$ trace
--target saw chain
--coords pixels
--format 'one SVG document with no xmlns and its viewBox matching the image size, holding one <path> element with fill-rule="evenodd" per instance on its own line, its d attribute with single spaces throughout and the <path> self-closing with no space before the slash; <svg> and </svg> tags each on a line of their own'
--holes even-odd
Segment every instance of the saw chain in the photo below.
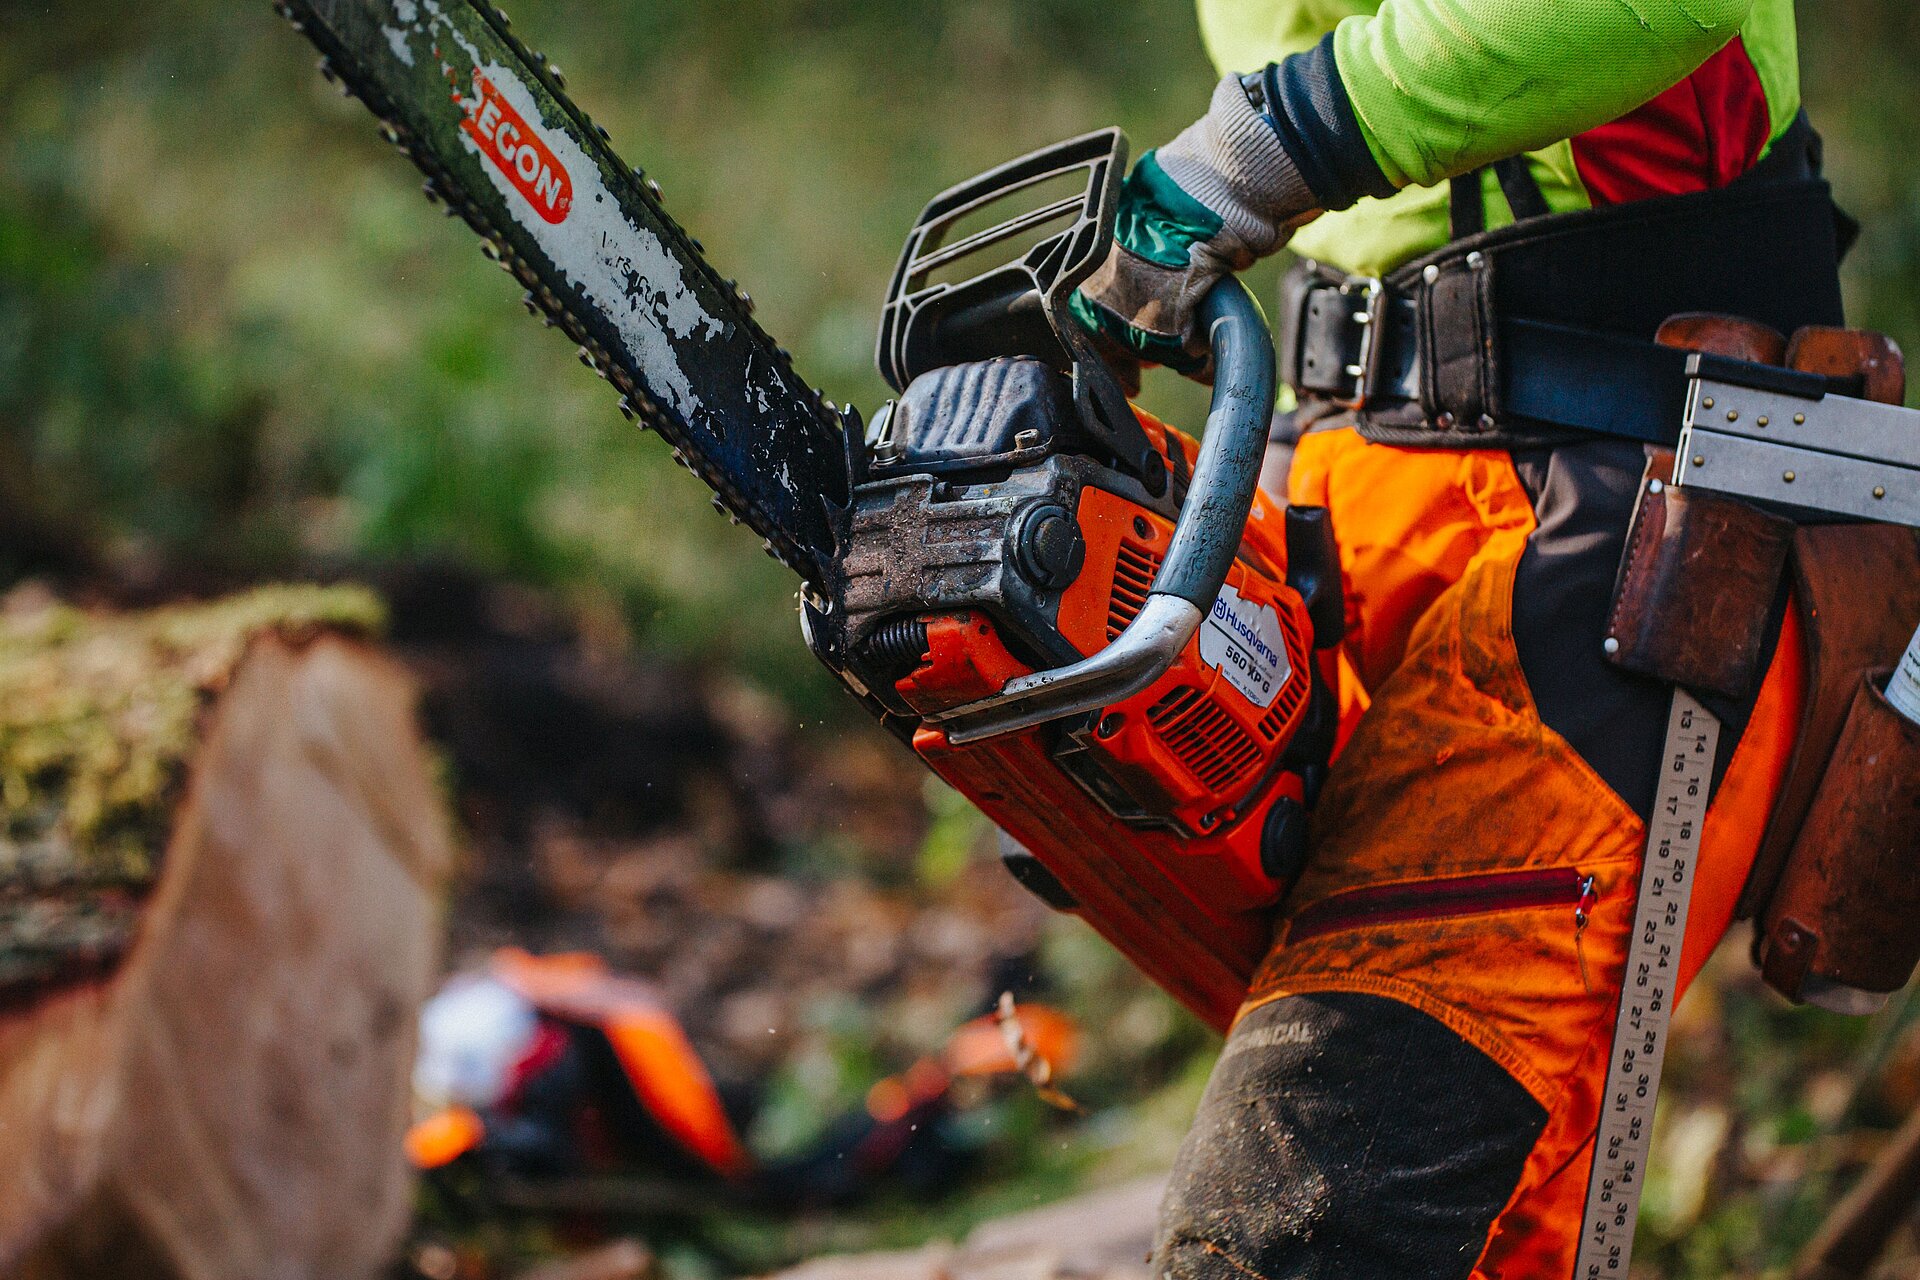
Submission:
<svg viewBox="0 0 1920 1280">
<path fill-rule="evenodd" d="M 383 137 L 422 170 L 425 196 L 480 234 L 483 253 L 519 281 L 527 310 L 576 343 L 580 360 L 616 389 L 621 414 L 665 438 L 675 460 L 713 488 L 715 510 L 761 534 L 765 551 L 803 577 L 813 597 L 825 586 L 849 495 L 859 419 L 798 377 L 789 352 L 757 325 L 750 296 L 707 264 L 701 247 L 663 209 L 659 184 L 615 155 L 607 133 L 570 100 L 560 70 L 513 34 L 507 14 L 484 0 L 277 0 L 275 8 L 321 51 L 321 75 L 374 112 Z"/>
</svg>

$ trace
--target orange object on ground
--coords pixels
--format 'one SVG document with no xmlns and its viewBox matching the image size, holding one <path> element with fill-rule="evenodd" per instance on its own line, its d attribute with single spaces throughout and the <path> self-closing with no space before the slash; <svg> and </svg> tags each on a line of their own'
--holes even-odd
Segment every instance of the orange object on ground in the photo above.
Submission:
<svg viewBox="0 0 1920 1280">
<path fill-rule="evenodd" d="M 659 1125 L 688 1151 L 727 1177 L 743 1177 L 754 1163 L 724 1109 L 710 1074 L 688 1041 L 680 1023 L 649 984 L 610 973 L 602 959 L 582 952 L 538 957 L 513 947 L 495 953 L 493 973 L 546 1015 L 596 1028 L 606 1036 L 633 1090 Z"/>
<path fill-rule="evenodd" d="M 988 1014 L 962 1025 L 950 1039 L 941 1059 L 947 1071 L 957 1077 L 1022 1073 L 1022 1069 L 995 1014 Z M 1044 1005 L 1022 1004 L 1015 1011 L 1020 1034 L 1031 1051 L 1046 1063 L 1054 1075 L 1070 1070 L 1079 1053 L 1078 1025 L 1066 1014 Z"/>
<path fill-rule="evenodd" d="M 485 1136 L 484 1122 L 477 1113 L 464 1106 L 450 1106 L 415 1123 L 408 1129 L 404 1140 L 407 1157 L 414 1168 L 424 1171 L 443 1167 L 477 1147 Z"/>
<path fill-rule="evenodd" d="M 1341 992 L 1387 997 L 1430 1015 L 1501 1066 L 1544 1108 L 1548 1119 L 1509 1202 L 1492 1227 L 1476 1276 L 1531 1277 L 1569 1275 L 1643 851 L 1642 819 L 1566 738 L 1544 721 L 1515 641 L 1515 577 L 1552 500 L 1529 492 L 1507 453 L 1393 449 L 1336 428 L 1303 438 L 1291 474 L 1291 500 L 1330 506 L 1339 535 L 1351 609 L 1347 654 L 1373 703 L 1335 765 L 1314 817 L 1313 851 L 1242 1013 L 1288 995 Z M 1790 610 L 1767 677 L 1710 809 L 1681 966 L 1682 990 L 1728 927 L 1791 750 L 1805 679 L 1800 637 Z"/>
</svg>

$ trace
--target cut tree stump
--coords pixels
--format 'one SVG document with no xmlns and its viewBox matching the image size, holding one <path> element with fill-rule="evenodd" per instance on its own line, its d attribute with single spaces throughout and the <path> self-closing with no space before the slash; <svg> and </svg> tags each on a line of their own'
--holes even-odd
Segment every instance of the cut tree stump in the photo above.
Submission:
<svg viewBox="0 0 1920 1280">
<path fill-rule="evenodd" d="M 410 681 L 362 637 L 378 624 L 378 603 L 359 590 L 276 588 L 205 606 L 109 618 L 15 598 L 0 605 L 0 1275 L 12 1280 L 120 1276 L 217 1280 L 369 1277 L 390 1262 L 407 1218 L 411 1181 L 402 1155 L 417 1011 L 437 971 L 440 884 L 449 860 L 444 817 L 415 725 Z"/>
</svg>

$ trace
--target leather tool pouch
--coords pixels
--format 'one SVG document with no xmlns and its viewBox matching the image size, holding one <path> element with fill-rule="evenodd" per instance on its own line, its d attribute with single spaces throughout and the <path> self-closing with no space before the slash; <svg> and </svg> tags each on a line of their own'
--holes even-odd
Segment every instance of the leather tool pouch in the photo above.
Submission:
<svg viewBox="0 0 1920 1280">
<path fill-rule="evenodd" d="M 1753 955 L 1768 982 L 1789 997 L 1843 1012 L 1870 1012 L 1908 981 L 1920 956 L 1920 730 L 1893 710 L 1882 693 L 1885 671 L 1899 660 L 1920 614 L 1920 532 L 1879 523 L 1805 526 L 1794 534 L 1793 586 L 1806 637 L 1807 691 L 1794 755 L 1738 912 L 1758 916 Z M 1795 368 L 1858 382 L 1859 395 L 1900 404 L 1906 384 L 1899 349 L 1882 336 L 1853 330 L 1811 328 L 1795 333 L 1786 361 Z"/>
<path fill-rule="evenodd" d="M 1695 690 L 1740 699 L 1754 691 L 1766 657 L 1763 643 L 1769 632 L 1794 531 L 1792 522 L 1731 497 L 1705 491 L 1674 488 L 1663 479 L 1671 470 L 1671 455 L 1660 454 L 1650 462 L 1630 529 L 1609 620 L 1607 649 L 1611 660 L 1621 668 Z"/>
<path fill-rule="evenodd" d="M 1792 559 L 1794 592 L 1807 640 L 1807 690 L 1795 752 L 1737 914 L 1757 918 L 1753 955 L 1768 982 L 1789 997 L 1847 1011 L 1868 1009 L 1907 981 L 1920 954 L 1920 733 L 1890 708 L 1881 692 L 1881 674 L 1898 661 L 1920 615 L 1920 533 L 1899 526 L 1854 524 L 1803 527 L 1795 535 Z"/>
<path fill-rule="evenodd" d="M 1861 677 L 1837 742 L 1786 859 L 1782 875 L 1767 904 L 1754 943 L 1754 956 L 1768 983 L 1792 999 L 1807 1000 L 1841 1012 L 1869 1013 L 1908 981 L 1920 956 L 1920 727 L 1896 712 L 1882 693 L 1885 672 Z"/>
<path fill-rule="evenodd" d="M 1787 996 L 1844 1012 L 1868 1012 L 1909 980 L 1920 957 L 1920 729 L 1893 711 L 1881 691 L 1885 671 L 1898 661 L 1920 616 L 1920 532 L 1873 522 L 1799 525 L 1729 496 L 1667 485 L 1672 456 L 1655 454 L 1644 477 L 1609 620 L 1609 656 L 1624 668 L 1703 692 L 1744 700 L 1757 689 L 1783 570 L 1789 566 L 1806 649 L 1807 685 L 1795 750 L 1737 913 L 1758 918 L 1753 955 L 1767 981 Z M 1660 342 L 1859 380 L 1864 395 L 1898 404 L 1905 388 L 1897 350 L 1883 338 L 1855 331 L 1806 327 L 1787 344 L 1761 326 L 1723 316 L 1685 316 L 1662 325 Z"/>
</svg>

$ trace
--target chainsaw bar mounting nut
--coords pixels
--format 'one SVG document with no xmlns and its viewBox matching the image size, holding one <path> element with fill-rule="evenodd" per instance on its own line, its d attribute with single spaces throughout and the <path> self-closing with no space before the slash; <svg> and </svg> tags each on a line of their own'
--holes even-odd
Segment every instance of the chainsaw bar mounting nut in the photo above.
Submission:
<svg viewBox="0 0 1920 1280">
<path fill-rule="evenodd" d="M 1062 590 L 1078 578 L 1085 561 L 1086 543 L 1073 514 L 1057 502 L 1040 502 L 1030 506 L 1018 516 L 1012 543 L 1016 570 L 1028 581 L 1045 590 Z"/>
</svg>

